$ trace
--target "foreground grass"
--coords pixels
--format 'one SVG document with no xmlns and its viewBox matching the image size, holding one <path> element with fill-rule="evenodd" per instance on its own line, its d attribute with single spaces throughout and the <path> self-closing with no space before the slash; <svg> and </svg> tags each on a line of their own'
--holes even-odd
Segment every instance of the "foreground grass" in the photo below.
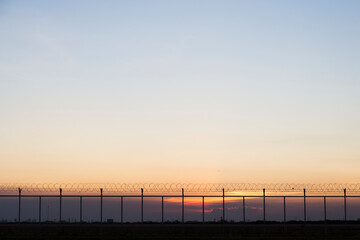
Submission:
<svg viewBox="0 0 360 240">
<path fill-rule="evenodd" d="M 306 226 L 302 224 L 289 224 L 285 226 L 282 224 L 267 224 L 265 225 L 257 224 L 171 224 L 109 224 L 0 224 L 0 240 L 13 239 L 45 240 L 49 239 L 60 240 L 65 239 L 69 240 L 94 239 L 112 240 L 119 239 L 159 239 L 163 240 L 170 239 L 174 239 L 178 240 L 187 239 L 199 240 L 204 239 L 211 239 L 215 240 L 222 239 L 240 239 L 244 240 L 251 239 L 281 239 L 285 240 L 290 239 L 332 239 L 336 240 L 345 239 L 360 239 L 360 224 L 326 224 L 307 224 Z"/>
</svg>

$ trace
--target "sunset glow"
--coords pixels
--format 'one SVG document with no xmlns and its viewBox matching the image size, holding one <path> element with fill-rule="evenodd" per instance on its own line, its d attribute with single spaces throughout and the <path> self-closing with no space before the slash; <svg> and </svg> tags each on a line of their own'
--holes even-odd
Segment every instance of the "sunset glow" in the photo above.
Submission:
<svg viewBox="0 0 360 240">
<path fill-rule="evenodd" d="M 192 1 L 108 1 L 99 3 L 84 1 L 38 2 L 34 4 L 28 1 L 0 1 L 0 26 L 2 34 L 0 41 L 0 136 L 1 182 L 31 183 L 36 182 L 74 183 L 91 182 L 173 182 L 196 183 L 229 182 L 292 182 L 299 183 L 360 182 L 360 151 L 359 44 L 359 4 L 355 2 L 274 2 L 230 1 L 226 4 L 215 1 L 196 3 Z"/>
<path fill-rule="evenodd" d="M 215 240 L 234 239 L 359 239 L 360 228 L 360 0 L 316 0 L 289 1 L 277 0 L 106 0 L 47 1 L 43 0 L 0 0 L 0 239 L 99 239 L 103 240 L 124 239 L 211 239 Z"/>
</svg>

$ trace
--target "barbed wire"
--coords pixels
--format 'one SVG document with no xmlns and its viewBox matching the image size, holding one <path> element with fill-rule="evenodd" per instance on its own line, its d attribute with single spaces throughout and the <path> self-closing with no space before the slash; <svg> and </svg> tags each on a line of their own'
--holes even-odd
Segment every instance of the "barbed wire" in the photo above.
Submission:
<svg viewBox="0 0 360 240">
<path fill-rule="evenodd" d="M 253 192 L 262 191 L 263 187 L 268 192 L 299 192 L 304 190 L 305 188 L 307 192 L 318 193 L 331 193 L 342 192 L 345 188 L 348 193 L 356 193 L 360 192 L 360 183 L 347 184 L 339 183 L 317 184 L 305 184 L 273 183 L 190 183 L 4 183 L 0 184 L 0 193 L 10 193 L 17 192 L 20 187 L 24 193 L 53 193 L 58 192 L 60 188 L 65 192 L 72 193 L 97 193 L 101 187 L 104 192 L 113 193 L 138 193 L 142 187 L 147 193 L 180 193 L 182 188 L 188 193 L 206 193 L 221 192 L 223 188 L 227 192 Z"/>
</svg>

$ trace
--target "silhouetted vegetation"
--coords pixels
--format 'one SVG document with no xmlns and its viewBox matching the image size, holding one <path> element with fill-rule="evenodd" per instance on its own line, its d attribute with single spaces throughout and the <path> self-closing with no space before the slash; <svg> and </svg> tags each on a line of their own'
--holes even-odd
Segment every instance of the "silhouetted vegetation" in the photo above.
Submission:
<svg viewBox="0 0 360 240">
<path fill-rule="evenodd" d="M 244 223 L 230 223 L 224 224 L 219 222 L 211 223 L 188 222 L 184 224 L 177 222 L 167 222 L 163 224 L 148 222 L 146 224 L 132 223 L 119 224 L 109 223 L 98 224 L 78 223 L 77 224 L 69 223 L 58 224 L 54 223 L 46 223 L 36 224 L 24 223 L 18 224 L 14 223 L 0 224 L 0 239 L 210 239 L 279 239 L 306 239 L 360 239 L 360 221 L 352 221 L 345 224 L 339 221 L 328 221 L 326 225 L 322 222 L 309 222 L 305 225 L 301 222 L 290 222 L 285 225 L 278 222 L 268 222 L 264 224 L 260 222 Z"/>
</svg>

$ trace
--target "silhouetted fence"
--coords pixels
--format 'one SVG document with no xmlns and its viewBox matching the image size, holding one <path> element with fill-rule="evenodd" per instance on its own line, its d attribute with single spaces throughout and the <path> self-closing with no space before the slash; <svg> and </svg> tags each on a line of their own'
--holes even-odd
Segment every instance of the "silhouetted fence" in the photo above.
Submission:
<svg viewBox="0 0 360 240">
<path fill-rule="evenodd" d="M 140 198 L 141 202 L 139 207 L 141 212 L 139 222 L 144 223 L 144 202 L 144 198 L 159 198 L 161 201 L 161 222 L 164 223 L 164 213 L 166 209 L 164 207 L 164 199 L 169 198 L 181 198 L 181 223 L 186 223 L 185 216 L 185 198 L 201 198 L 202 208 L 202 223 L 205 223 L 205 208 L 206 198 L 222 198 L 222 222 L 227 223 L 225 214 L 226 198 L 237 198 L 242 199 L 242 223 L 246 224 L 246 202 L 247 198 L 262 198 L 262 220 L 265 225 L 268 222 L 266 212 L 266 200 L 272 198 L 282 199 L 283 203 L 282 213 L 283 217 L 282 221 L 285 225 L 288 222 L 287 217 L 287 199 L 294 198 L 303 198 L 303 221 L 304 226 L 307 222 L 307 199 L 316 198 L 323 198 L 323 221 L 326 225 L 327 217 L 327 198 L 339 198 L 343 199 L 343 223 L 347 224 L 347 198 L 360 198 L 360 195 L 356 195 L 347 196 L 345 188 L 343 191 L 343 195 L 306 195 L 306 190 L 303 188 L 303 196 L 297 196 L 292 195 L 284 196 L 267 196 L 264 188 L 261 195 L 225 195 L 225 190 L 222 189 L 222 195 L 185 195 L 183 188 L 181 194 L 182 195 L 152 195 L 154 194 L 145 195 L 142 187 L 139 195 L 104 195 L 102 187 L 99 189 L 101 194 L 95 195 L 64 195 L 62 190 L 60 187 L 58 195 L 23 195 L 20 187 L 17 195 L 0 195 L 0 200 L 3 198 L 18 198 L 17 215 L 17 222 L 21 223 L 22 221 L 21 209 L 22 199 L 25 198 L 38 198 L 38 223 L 42 222 L 41 214 L 42 206 L 42 198 L 58 198 L 59 202 L 59 219 L 58 223 L 64 223 L 62 216 L 63 209 L 62 208 L 62 204 L 63 198 L 79 198 L 79 222 L 83 224 L 83 198 L 99 198 L 100 202 L 99 217 L 100 215 L 100 223 L 103 223 L 103 198 L 120 198 L 120 204 L 121 208 L 120 213 L 120 222 L 123 223 L 124 221 L 123 215 L 124 211 L 124 198 Z"/>
</svg>

